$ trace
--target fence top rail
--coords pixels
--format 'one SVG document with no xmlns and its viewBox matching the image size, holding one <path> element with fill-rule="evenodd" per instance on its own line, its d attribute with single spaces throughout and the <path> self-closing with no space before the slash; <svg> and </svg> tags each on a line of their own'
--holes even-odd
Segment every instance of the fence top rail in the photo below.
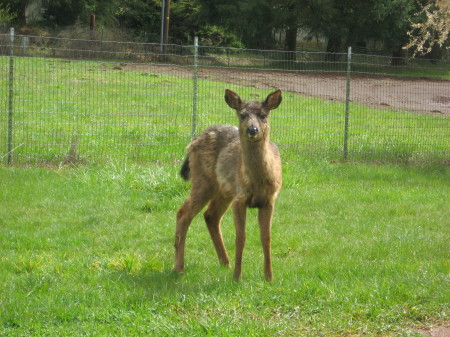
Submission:
<svg viewBox="0 0 450 337">
<path fill-rule="evenodd" d="M 304 54 L 311 55 L 333 54 L 337 56 L 343 56 L 347 55 L 347 52 L 340 52 L 332 53 L 324 51 L 311 51 L 301 50 L 291 51 L 276 49 L 265 49 L 245 48 L 241 48 L 222 46 L 215 46 L 199 45 L 199 48 L 206 50 L 224 50 L 231 51 L 235 53 L 239 52 L 260 53 L 271 53 L 290 54 L 294 53 L 300 55 Z M 139 45 L 144 46 L 156 46 L 160 47 L 161 43 L 151 42 L 117 41 L 113 40 L 83 39 L 71 38 L 52 36 L 31 35 L 19 34 L 14 34 L 15 37 L 20 38 L 43 39 L 50 40 L 69 41 L 89 43 L 97 43 L 99 42 L 107 44 Z M 352 54 L 354 55 L 384 59 L 390 59 L 394 58 L 400 60 L 410 60 L 413 58 L 407 57 L 394 57 L 391 55 L 386 55 L 370 53 L 353 52 Z M 188 44 L 184 45 L 171 43 L 173 44 L 161 44 L 166 47 L 183 48 L 195 48 L 194 44 Z M 423 62 L 435 62 L 437 61 L 445 63 L 449 63 L 449 61 L 445 59 L 421 58 L 419 59 L 413 59 Z M 0 34 L 0 37 L 9 39 L 11 35 L 9 32 L 7 33 Z"/>
<path fill-rule="evenodd" d="M 159 63 L 188 65 L 194 54 L 195 45 L 165 44 L 141 42 L 98 40 L 48 36 L 16 34 L 14 44 L 10 43 L 11 33 L 2 33 L 0 37 L 0 54 L 7 55 L 7 49 L 13 45 L 18 56 L 38 56 L 59 57 L 72 59 L 93 57 L 98 58 L 104 55 L 105 59 L 112 59 L 116 58 L 125 62 L 140 59 L 139 63 Z M 241 68 L 290 71 L 344 72 L 342 66 L 346 64 L 348 53 L 334 53 L 315 51 L 295 51 L 209 46 L 198 46 L 201 67 L 214 67 Z M 446 59 L 414 59 L 358 52 L 353 54 L 352 65 L 352 73 L 416 77 L 428 77 L 449 80 L 450 60 Z M 432 63 L 431 71 L 427 71 Z"/>
<path fill-rule="evenodd" d="M 143 45 L 158 46 L 158 47 L 162 45 L 168 47 L 191 48 L 195 48 L 194 44 L 188 44 L 184 45 L 178 44 L 164 44 L 153 42 L 143 42 L 121 41 L 109 40 L 87 39 L 68 38 L 64 37 L 49 36 L 29 35 L 16 34 L 13 36 L 20 38 L 25 38 L 40 39 L 68 41 L 91 43 L 96 43 L 101 42 L 107 44 L 109 43 L 114 44 Z M 289 51 L 278 49 L 264 49 L 246 48 L 242 48 L 223 46 L 217 46 L 199 45 L 199 48 L 206 49 L 228 50 L 233 51 L 257 52 L 261 52 L 270 53 L 268 52 L 287 54 L 291 53 L 304 54 L 327 54 L 328 52 L 320 51 L 316 52 L 312 51 Z M 10 33 L 6 33 L 4 34 L 0 34 L 0 36 L 10 37 Z M 346 52 L 340 52 L 338 53 L 332 53 L 338 55 L 346 55 Z"/>
<path fill-rule="evenodd" d="M 329 54 L 329 52 L 323 51 L 314 51 L 298 50 L 292 51 L 277 49 L 261 49 L 243 48 L 220 46 L 213 46 L 201 45 L 198 47 L 208 49 L 224 49 L 232 51 L 238 51 L 259 52 L 273 52 L 285 54 L 290 54 L 294 53 L 299 54 Z M 332 54 L 340 55 L 344 55 L 348 54 L 345 52 L 337 52 L 339 53 L 334 53 Z"/>
<path fill-rule="evenodd" d="M 14 34 L 15 37 L 24 38 L 24 37 L 28 38 L 41 39 L 66 40 L 84 42 L 99 43 L 97 42 L 108 43 L 126 44 L 143 45 L 152 45 L 159 46 L 162 44 L 158 43 L 143 42 L 125 41 L 104 40 L 94 39 L 81 39 L 61 37 L 51 36 L 30 35 Z M 164 44 L 164 46 L 187 47 L 191 47 L 194 45 L 188 45 L 168 44 Z M 0 34 L 2 36 L 9 37 L 11 33 Z"/>
</svg>

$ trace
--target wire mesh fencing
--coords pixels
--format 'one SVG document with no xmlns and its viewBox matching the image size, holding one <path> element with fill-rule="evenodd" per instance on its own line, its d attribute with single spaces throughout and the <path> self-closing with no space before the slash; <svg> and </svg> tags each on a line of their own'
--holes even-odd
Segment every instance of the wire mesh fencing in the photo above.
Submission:
<svg viewBox="0 0 450 337">
<path fill-rule="evenodd" d="M 264 100 L 268 93 L 279 88 L 283 90 L 283 104 L 271 113 L 272 137 L 285 157 L 400 162 L 425 161 L 448 162 L 450 151 L 450 100 L 449 63 L 444 61 L 393 59 L 389 57 L 363 54 L 341 53 L 336 54 L 255 50 L 197 46 L 187 46 L 67 39 L 49 37 L 0 34 L 0 159 L 3 164 L 36 164 L 101 163 L 113 160 L 130 160 L 138 162 L 182 160 L 185 147 L 193 136 L 212 124 L 237 124 L 235 114 L 224 102 L 223 95 L 226 88 L 236 91 L 244 100 Z"/>
</svg>

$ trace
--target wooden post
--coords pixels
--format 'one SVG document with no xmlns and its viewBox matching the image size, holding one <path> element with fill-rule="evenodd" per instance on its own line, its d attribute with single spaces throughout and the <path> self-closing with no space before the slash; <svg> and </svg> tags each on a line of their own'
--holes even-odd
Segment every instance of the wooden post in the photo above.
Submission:
<svg viewBox="0 0 450 337">
<path fill-rule="evenodd" d="M 90 35 L 91 39 L 95 39 L 96 37 L 96 18 L 95 14 L 91 14 L 90 19 Z"/>
<path fill-rule="evenodd" d="M 164 25 L 163 44 L 163 52 L 165 55 L 166 51 L 166 46 L 168 43 L 169 22 L 170 18 L 170 0 L 165 0 L 164 5 L 165 5 L 164 10 Z"/>
</svg>

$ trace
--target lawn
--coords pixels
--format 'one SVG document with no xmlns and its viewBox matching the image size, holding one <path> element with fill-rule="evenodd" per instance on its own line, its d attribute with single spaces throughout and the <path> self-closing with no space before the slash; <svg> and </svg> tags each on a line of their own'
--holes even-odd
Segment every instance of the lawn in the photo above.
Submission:
<svg viewBox="0 0 450 337">
<path fill-rule="evenodd" d="M 410 336 L 423 327 L 449 324 L 449 281 L 449 201 L 450 169 L 441 163 L 448 161 L 448 117 L 415 114 L 350 104 L 349 163 L 341 163 L 346 105 L 285 92 L 282 105 L 271 116 L 272 137 L 280 146 L 283 157 L 284 186 L 277 203 L 273 227 L 274 283 L 264 282 L 261 250 L 255 210 L 249 210 L 242 282 L 233 282 L 232 271 L 220 267 L 201 216 L 195 219 L 188 234 L 185 275 L 181 276 L 171 273 L 176 212 L 190 188 L 177 174 L 190 135 L 214 123 L 237 123 L 233 111 L 227 108 L 222 96 L 226 86 L 238 92 L 245 99 L 263 100 L 269 91 L 208 80 L 199 80 L 196 123 L 193 129 L 192 78 L 145 70 L 123 71 L 118 63 L 36 58 L 15 58 L 13 157 L 14 167 L 2 166 L 7 160 L 8 58 L 0 58 L 1 111 L 0 122 L 0 336 L 257 336 L 265 335 L 282 336 Z M 234 257 L 234 227 L 231 214 L 226 215 L 222 226 L 229 254 Z"/>
<path fill-rule="evenodd" d="M 237 283 L 232 280 L 232 271 L 219 266 L 201 215 L 195 219 L 188 234 L 185 275 L 172 274 L 174 225 L 175 212 L 188 192 L 188 186 L 178 176 L 178 165 L 165 164 L 137 165 L 118 160 L 108 167 L 84 166 L 55 169 L 0 167 L 0 336 L 7 336 L 315 336 L 411 336 L 422 327 L 449 323 L 449 274 L 450 210 L 449 205 L 450 169 L 442 166 L 411 166 L 352 164 L 334 164 L 296 159 L 284 159 L 284 186 L 276 206 L 273 228 L 274 283 L 264 282 L 261 248 L 254 209 L 249 211 L 242 281 Z M 230 213 L 223 220 L 224 239 L 230 255 L 234 257 L 234 228 Z"/>
</svg>

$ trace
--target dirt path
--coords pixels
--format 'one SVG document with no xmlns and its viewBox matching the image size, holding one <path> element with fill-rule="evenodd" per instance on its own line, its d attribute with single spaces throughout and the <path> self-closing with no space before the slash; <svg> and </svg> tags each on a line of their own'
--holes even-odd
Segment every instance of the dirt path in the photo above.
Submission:
<svg viewBox="0 0 450 337">
<path fill-rule="evenodd" d="M 419 333 L 423 335 L 425 337 L 450 337 L 450 326 L 437 326 L 435 327 L 434 327 L 429 330 L 420 330 Z"/>
<path fill-rule="evenodd" d="M 390 108 L 396 110 L 403 110 L 420 113 L 439 115 L 450 115 L 450 81 L 410 78 L 396 78 L 392 77 L 353 75 L 351 83 L 350 96 L 351 102 L 379 108 Z M 345 74 L 323 73 L 287 72 L 256 70 L 221 68 L 209 68 L 201 67 L 198 73 L 201 79 L 219 81 L 264 89 L 280 88 L 286 91 L 309 97 L 315 97 L 332 101 L 345 102 L 346 79 Z M 182 77 L 192 77 L 192 67 L 186 67 L 157 65 L 121 64 L 120 70 L 129 70 L 170 74 Z"/>
</svg>

